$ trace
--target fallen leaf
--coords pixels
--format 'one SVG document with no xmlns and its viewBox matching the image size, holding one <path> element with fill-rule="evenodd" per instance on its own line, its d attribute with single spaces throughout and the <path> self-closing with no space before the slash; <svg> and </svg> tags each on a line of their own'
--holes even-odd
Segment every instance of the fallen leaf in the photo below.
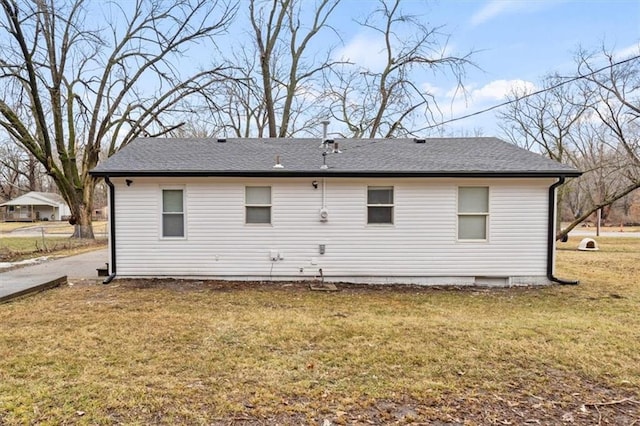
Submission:
<svg viewBox="0 0 640 426">
<path fill-rule="evenodd" d="M 574 422 L 574 418 L 572 414 L 567 412 L 568 413 L 563 414 L 562 419 L 563 422 L 567 422 L 572 423 Z"/>
</svg>

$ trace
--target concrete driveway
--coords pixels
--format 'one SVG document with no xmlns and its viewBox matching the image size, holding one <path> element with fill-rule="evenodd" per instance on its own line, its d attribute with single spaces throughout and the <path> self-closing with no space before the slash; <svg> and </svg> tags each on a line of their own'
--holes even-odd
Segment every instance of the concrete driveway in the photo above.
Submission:
<svg viewBox="0 0 640 426">
<path fill-rule="evenodd" d="M 0 298 L 32 288 L 57 279 L 66 276 L 69 282 L 84 280 L 102 280 L 102 277 L 98 277 L 96 268 L 103 267 L 108 260 L 108 250 L 106 248 L 77 255 L 46 261 L 42 263 L 23 267 L 0 273 Z"/>
</svg>

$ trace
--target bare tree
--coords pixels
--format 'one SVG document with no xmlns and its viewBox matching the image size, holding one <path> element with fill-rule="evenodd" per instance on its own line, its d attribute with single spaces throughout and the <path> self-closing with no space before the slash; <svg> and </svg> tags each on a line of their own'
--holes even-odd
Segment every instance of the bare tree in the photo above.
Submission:
<svg viewBox="0 0 640 426">
<path fill-rule="evenodd" d="M 268 1 L 250 0 L 249 7 L 250 19 L 260 64 L 260 72 L 263 103 L 269 137 L 282 137 L 291 136 L 297 129 L 292 129 L 291 121 L 293 113 L 308 108 L 300 105 L 295 108 L 295 103 L 304 99 L 300 91 L 308 90 L 314 78 L 337 63 L 329 59 L 329 52 L 320 61 L 308 54 L 307 49 L 314 38 L 324 30 L 331 30 L 328 21 L 341 0 L 319 0 L 313 12 L 310 22 L 303 23 L 303 16 L 301 12 L 303 0 L 272 0 Z"/>
<path fill-rule="evenodd" d="M 207 91 L 199 116 L 201 124 L 203 120 L 212 133 L 246 138 L 254 136 L 261 137 L 268 136 L 268 115 L 260 78 L 260 56 L 253 45 L 243 45 L 233 51 L 229 59 L 236 67 L 235 74 L 236 78 L 227 80 L 220 86 Z"/>
<path fill-rule="evenodd" d="M 76 222 L 75 237 L 92 238 L 91 208 L 95 182 L 87 172 L 97 164 L 101 152 L 111 155 L 120 147 L 141 135 L 156 136 L 166 134 L 181 125 L 172 118 L 172 113 L 184 111 L 186 99 L 226 77 L 221 67 L 186 75 L 178 66 L 180 57 L 188 54 L 191 46 L 206 42 L 227 27 L 236 9 L 221 0 L 181 0 L 170 2 L 151 0 L 137 0 L 133 3 L 103 3 L 104 19 L 95 19 L 97 4 L 92 4 L 93 19 L 89 19 L 84 0 L 41 0 L 30 2 L 0 0 L 0 46 L 3 52 L 0 63 L 0 125 L 41 163 L 52 178 L 70 207 Z"/>
<path fill-rule="evenodd" d="M 583 171 L 583 176 L 562 187 L 561 197 L 568 200 L 574 218 L 568 226 L 556 234 L 558 238 L 563 238 L 575 227 L 601 208 L 605 215 L 612 204 L 640 187 L 640 127 L 638 121 L 640 110 L 637 106 L 640 100 L 640 64 L 639 59 L 616 63 L 612 55 L 605 50 L 604 55 L 610 66 L 595 67 L 598 57 L 581 52 L 577 55 L 578 71 L 581 78 L 568 81 L 556 76 L 547 79 L 542 91 L 532 96 L 525 94 L 515 94 L 508 110 L 500 114 L 503 129 L 512 141 L 527 148 L 539 151 L 552 159 L 572 165 Z"/>
<path fill-rule="evenodd" d="M 10 141 L 5 141 L 0 146 L 0 198 L 7 199 L 11 199 L 24 193 L 30 191 L 51 191 L 50 179 L 46 174 L 42 165 L 36 160 L 34 156 L 27 152 L 14 142 Z"/>
<path fill-rule="evenodd" d="M 240 137 L 288 137 L 305 133 L 317 135 L 320 121 L 333 117 L 338 123 L 336 127 L 346 129 L 336 132 L 345 137 L 393 137 L 409 133 L 418 125 L 424 125 L 437 109 L 433 97 L 414 82 L 426 71 L 452 75 L 461 83 L 465 66 L 471 63 L 468 56 L 458 57 L 447 54 L 446 36 L 440 32 L 441 28 L 428 28 L 420 23 L 420 18 L 402 13 L 399 1 L 380 0 L 372 18 L 360 23 L 362 27 L 379 35 L 385 46 L 381 53 L 387 60 L 383 70 L 372 70 L 337 55 L 337 50 L 328 43 L 325 52 L 317 48 L 318 35 L 322 34 L 325 40 L 332 35 L 340 42 L 340 34 L 332 25 L 332 20 L 340 11 L 340 0 L 319 0 L 312 6 L 301 0 L 251 0 L 248 4 L 248 25 L 253 43 L 236 47 L 227 61 L 236 65 L 236 79 L 225 84 L 224 89 L 209 92 L 203 113 L 212 131 Z"/>
<path fill-rule="evenodd" d="M 510 140 L 526 149 L 538 152 L 556 161 L 572 165 L 585 171 L 585 156 L 579 156 L 579 147 L 588 150 L 593 147 L 591 139 L 582 144 L 583 139 L 577 136 L 577 130 L 589 107 L 589 91 L 581 92 L 574 86 L 560 84 L 564 81 L 559 75 L 550 75 L 543 80 L 542 89 L 532 97 L 527 91 L 515 90 L 509 97 L 512 102 L 498 116 L 502 123 L 500 127 Z M 585 208 L 586 193 L 577 179 L 560 187 L 558 191 L 558 205 L 564 205 L 567 199 L 572 215 L 581 215 Z M 558 220 L 561 216 L 561 210 L 558 208 Z M 560 219 L 557 223 L 560 229 Z"/>
<path fill-rule="evenodd" d="M 510 102 L 506 109 L 497 114 L 502 123 L 500 127 L 510 139 L 526 149 L 539 152 L 554 160 L 571 164 L 576 162 L 574 156 L 577 146 L 581 143 L 575 137 L 575 130 L 579 122 L 584 119 L 584 115 L 590 105 L 589 92 L 579 92 L 575 86 L 562 85 L 562 78 L 556 74 L 543 79 L 542 88 L 536 95 L 532 96 L 527 91 L 515 90 L 509 97 Z"/>
<path fill-rule="evenodd" d="M 418 17 L 406 14 L 401 9 L 401 0 L 379 0 L 379 6 L 369 18 L 359 24 L 384 40 L 381 54 L 385 59 L 381 70 L 374 70 L 363 67 L 344 67 L 328 77 L 329 90 L 327 95 L 333 102 L 331 109 L 332 117 L 347 127 L 350 137 L 379 137 L 388 138 L 408 134 L 419 125 L 433 121 L 433 114 L 439 112 L 434 96 L 415 84 L 415 70 L 447 73 L 456 78 L 461 89 L 465 67 L 472 64 L 469 53 L 463 56 L 455 56 L 447 54 L 447 36 L 442 33 L 442 27 L 429 27 L 423 24 Z"/>
<path fill-rule="evenodd" d="M 24 156 L 24 152 L 15 145 L 6 143 L 0 147 L 0 199 L 6 200 L 14 198 L 24 192 L 28 191 L 28 183 L 25 179 Z"/>
</svg>

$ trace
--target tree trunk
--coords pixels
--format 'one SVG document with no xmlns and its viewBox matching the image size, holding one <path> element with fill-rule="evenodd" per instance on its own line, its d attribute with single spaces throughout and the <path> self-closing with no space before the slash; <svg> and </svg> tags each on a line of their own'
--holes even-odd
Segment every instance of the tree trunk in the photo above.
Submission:
<svg viewBox="0 0 640 426">
<path fill-rule="evenodd" d="M 273 94 L 271 85 L 272 83 L 271 79 L 269 59 L 264 56 L 261 60 L 261 69 L 263 81 L 265 100 L 265 107 L 267 112 L 268 122 L 269 138 L 274 138 L 278 136 L 277 132 L 276 121 L 275 106 L 273 98 Z"/>
<path fill-rule="evenodd" d="M 93 231 L 91 213 L 91 205 L 83 205 L 73 209 L 73 218 L 75 219 L 74 228 L 74 232 L 71 238 L 91 239 L 95 238 Z"/>
<path fill-rule="evenodd" d="M 28 187 L 29 191 L 39 191 L 38 184 L 36 174 L 37 165 L 37 161 L 33 155 L 29 155 L 27 163 L 27 169 Z"/>
<path fill-rule="evenodd" d="M 620 193 L 614 195 L 589 209 L 576 219 L 564 229 L 556 233 L 556 240 L 561 240 L 568 236 L 569 232 L 598 210 L 604 207 L 608 207 L 614 202 L 630 193 L 636 189 L 640 188 L 640 182 L 634 183 L 628 186 Z"/>
<path fill-rule="evenodd" d="M 75 228 L 72 238 L 91 239 L 95 239 L 92 226 L 92 219 L 93 195 L 95 187 L 95 181 L 90 177 L 86 177 L 81 183 L 82 188 L 75 191 L 69 189 L 73 200 L 67 200 L 72 213 L 72 223 Z M 62 182 L 58 183 L 60 189 Z"/>
</svg>

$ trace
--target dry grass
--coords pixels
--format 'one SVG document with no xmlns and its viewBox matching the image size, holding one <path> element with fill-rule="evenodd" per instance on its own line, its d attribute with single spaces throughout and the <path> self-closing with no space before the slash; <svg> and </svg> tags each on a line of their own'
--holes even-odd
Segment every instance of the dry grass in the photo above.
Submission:
<svg viewBox="0 0 640 426">
<path fill-rule="evenodd" d="M 8 233 L 18 229 L 26 228 L 34 226 L 34 222 L 0 222 L 0 234 Z"/>
<path fill-rule="evenodd" d="M 0 306 L 0 423 L 79 424 L 129 423 L 138 424 L 318 424 L 326 420 L 336 424 L 439 422 L 465 424 L 594 424 L 629 424 L 640 419 L 640 261 L 640 239 L 600 239 L 601 251 L 588 253 L 559 249 L 559 276 L 581 278 L 581 286 L 508 289 L 435 289 L 344 286 L 336 293 L 311 292 L 302 285 L 159 281 L 117 281 L 111 285 L 82 285 L 62 288 Z M 563 245 L 577 247 L 578 238 Z"/>
<path fill-rule="evenodd" d="M 48 237 L 44 238 L 32 237 L 2 237 L 0 240 L 0 262 L 11 262 L 46 255 L 66 256 L 80 253 L 104 247 L 108 241 L 104 238 L 100 238 L 92 240 L 86 239 L 72 239 L 68 237 Z"/>
<path fill-rule="evenodd" d="M 107 221 L 97 221 L 92 224 L 96 236 L 95 240 L 72 239 L 68 237 L 73 233 L 74 227 L 65 222 L 40 222 L 36 223 L 0 222 L 0 262 L 7 262 L 27 259 L 44 255 L 53 255 L 63 256 L 75 254 L 102 247 L 106 244 L 106 233 Z M 18 234 L 11 233 L 16 230 L 22 230 L 26 228 L 32 228 L 32 233 L 26 235 L 22 232 Z"/>
<path fill-rule="evenodd" d="M 37 228 L 38 233 L 42 227 L 45 234 L 71 234 L 74 230 L 74 226 L 69 224 L 68 222 L 63 222 L 44 221 L 40 222 L 0 222 L 0 234 L 8 234 L 16 230 L 27 228 Z M 99 234 L 105 234 L 107 227 L 107 221 L 93 221 L 92 226 L 93 224 L 94 233 Z"/>
<path fill-rule="evenodd" d="M 45 227 L 45 232 L 48 234 L 72 234 L 74 231 L 74 226 L 64 222 L 54 225 Z M 95 221 L 92 223 L 94 234 L 98 235 L 107 234 L 107 221 Z"/>
</svg>

